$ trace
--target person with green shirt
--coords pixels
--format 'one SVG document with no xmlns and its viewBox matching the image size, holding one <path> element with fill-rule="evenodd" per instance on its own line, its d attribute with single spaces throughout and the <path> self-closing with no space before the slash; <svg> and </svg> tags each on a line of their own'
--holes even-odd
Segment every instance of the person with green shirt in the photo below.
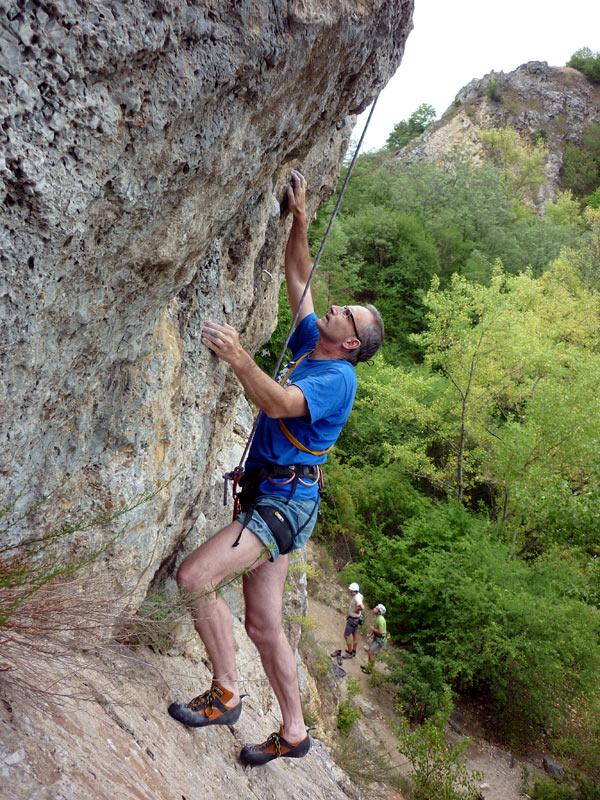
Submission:
<svg viewBox="0 0 600 800">
<path fill-rule="evenodd" d="M 371 610 L 376 617 L 373 625 L 370 626 L 372 638 L 368 651 L 368 666 L 361 665 L 361 670 L 368 675 L 372 672 L 374 659 L 377 652 L 383 647 L 387 640 L 387 626 L 385 618 L 386 608 L 383 604 L 378 604 Z"/>
</svg>

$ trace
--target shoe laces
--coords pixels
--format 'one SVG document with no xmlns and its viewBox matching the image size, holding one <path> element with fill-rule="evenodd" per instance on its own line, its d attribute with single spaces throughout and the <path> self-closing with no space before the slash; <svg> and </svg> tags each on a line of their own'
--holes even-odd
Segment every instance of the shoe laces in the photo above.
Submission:
<svg viewBox="0 0 600 800">
<path fill-rule="evenodd" d="M 259 745 L 257 749 L 262 750 L 267 750 L 272 743 L 274 745 L 277 757 L 281 757 L 281 738 L 278 732 L 274 732 L 268 737 L 266 741 Z"/>
<path fill-rule="evenodd" d="M 220 693 L 213 685 L 212 687 L 200 695 L 191 700 L 188 705 L 191 710 L 195 711 L 213 707 L 213 701 Z"/>
</svg>

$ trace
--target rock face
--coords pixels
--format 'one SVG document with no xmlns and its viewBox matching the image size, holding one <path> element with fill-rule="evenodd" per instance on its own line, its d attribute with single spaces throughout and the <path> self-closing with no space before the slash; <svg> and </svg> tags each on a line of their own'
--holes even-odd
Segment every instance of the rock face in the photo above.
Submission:
<svg viewBox="0 0 600 800">
<path fill-rule="evenodd" d="M 302 167 L 309 182 L 311 211 L 331 193 L 352 128 L 353 114 L 362 110 L 398 66 L 411 25 L 412 0 L 252 2 L 212 2 L 61 0 L 55 3 L 0 2 L 0 107 L 1 125 L 0 198 L 2 202 L 0 359 L 2 420 L 0 457 L 1 497 L 11 500 L 32 476 L 27 495 L 35 500 L 70 476 L 68 487 L 52 502 L 57 518 L 77 498 L 97 497 L 114 507 L 179 475 L 166 490 L 132 517 L 137 531 L 129 536 L 120 574 L 126 587 L 144 571 L 150 576 L 192 527 L 204 505 L 215 501 L 210 480 L 232 430 L 240 386 L 199 341 L 200 324 L 206 318 L 232 323 L 253 352 L 274 327 L 282 254 L 288 227 L 279 210 L 291 167 Z"/>
<path fill-rule="evenodd" d="M 355 119 L 398 67 L 412 22 L 412 0 L 293 0 L 222 2 L 211 0 L 58 0 L 54 3 L 0 0 L 0 299 L 0 508 L 17 499 L 12 514 L 17 517 L 53 490 L 52 498 L 4 535 L 8 539 L 57 530 L 66 519 L 99 510 L 111 512 L 168 484 L 154 497 L 108 527 L 82 530 L 65 540 L 63 556 L 106 544 L 125 521 L 127 529 L 96 564 L 115 606 L 136 607 L 152 585 L 167 581 L 175 563 L 225 519 L 220 476 L 238 463 L 249 420 L 237 380 L 199 341 L 200 326 L 206 318 L 236 326 L 245 346 L 253 353 L 274 328 L 283 252 L 290 222 L 279 214 L 291 167 L 301 168 L 308 179 L 310 212 L 331 195 Z M 196 797 L 198 783 L 216 785 L 214 796 L 267 796 L 265 777 L 247 779 L 229 757 L 238 744 L 229 731 L 212 731 L 207 739 L 218 749 L 203 771 L 189 734 L 154 716 L 174 687 L 181 697 L 210 676 L 198 647 L 162 655 L 160 691 L 153 692 L 140 671 L 137 684 L 121 670 L 94 694 L 105 703 L 52 714 L 7 695 L 3 708 L 7 744 L 0 752 L 4 797 Z M 294 775 L 274 782 L 267 795 L 288 797 L 301 786 L 305 797 L 340 797 L 340 777 L 329 764 L 321 787 L 299 762 Z M 132 717 L 119 721 L 103 710 L 119 684 L 134 695 Z M 272 720 L 244 730 L 245 741 L 259 741 L 274 728 Z M 257 664 L 239 623 L 241 662 Z M 188 657 L 172 682 L 164 659 Z M 265 686 L 258 690 L 256 709 L 268 709 L 273 697 Z M 126 776 L 139 755 L 139 791 Z M 120 762 L 124 736 L 138 755 Z M 246 671 L 248 682 L 265 678 L 257 665 Z M 179 770 L 174 784 L 167 773 L 176 762 Z"/>
<path fill-rule="evenodd" d="M 549 67 L 546 62 L 527 62 L 511 73 L 493 72 L 472 81 L 458 92 L 455 102 L 444 114 L 441 119 L 401 151 L 401 158 L 411 160 L 439 161 L 454 148 L 461 148 L 469 152 L 474 159 L 481 160 L 484 150 L 480 132 L 492 128 L 510 127 L 518 132 L 522 141 L 531 144 L 535 136 L 542 136 L 549 147 L 546 165 L 547 182 L 541 187 L 537 202 L 540 206 L 556 197 L 565 146 L 568 141 L 580 142 L 583 131 L 590 125 L 600 123 L 600 86 L 591 82 L 582 73 L 567 67 Z M 488 92 L 499 98 L 495 100 L 488 96 Z M 490 85 L 495 86 L 494 92 L 490 91 Z"/>
</svg>

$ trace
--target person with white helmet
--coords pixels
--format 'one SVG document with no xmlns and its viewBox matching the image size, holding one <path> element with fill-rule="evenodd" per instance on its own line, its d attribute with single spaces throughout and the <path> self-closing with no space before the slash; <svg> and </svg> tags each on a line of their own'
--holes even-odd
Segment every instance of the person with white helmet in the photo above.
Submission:
<svg viewBox="0 0 600 800">
<path fill-rule="evenodd" d="M 362 612 L 364 609 L 363 600 L 358 583 L 352 582 L 348 588 L 350 595 L 349 612 L 347 617 L 344 635 L 346 642 L 346 652 L 342 658 L 355 658 L 358 640 L 358 628 L 362 620 Z"/>
<path fill-rule="evenodd" d="M 368 653 L 368 666 L 361 665 L 361 670 L 367 674 L 372 673 L 374 659 L 377 652 L 383 647 L 387 640 L 387 626 L 385 618 L 386 610 L 386 606 L 380 603 L 375 606 L 372 610 L 376 617 L 373 625 L 370 626 L 372 636 L 372 640 L 369 646 Z"/>
</svg>

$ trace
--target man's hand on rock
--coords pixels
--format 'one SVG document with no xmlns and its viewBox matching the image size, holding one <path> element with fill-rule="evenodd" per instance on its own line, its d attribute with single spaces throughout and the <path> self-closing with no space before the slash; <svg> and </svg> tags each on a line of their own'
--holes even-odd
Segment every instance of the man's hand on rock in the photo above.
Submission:
<svg viewBox="0 0 600 800">
<path fill-rule="evenodd" d="M 220 324 L 208 321 L 203 324 L 201 339 L 202 343 L 211 349 L 215 354 L 228 363 L 233 364 L 246 354 L 240 343 L 237 331 L 231 326 L 227 324 Z"/>
<path fill-rule="evenodd" d="M 303 175 L 298 170 L 291 170 L 292 180 L 291 185 L 287 187 L 288 207 L 294 217 L 305 217 L 306 213 L 305 207 L 306 189 L 306 181 Z"/>
</svg>

